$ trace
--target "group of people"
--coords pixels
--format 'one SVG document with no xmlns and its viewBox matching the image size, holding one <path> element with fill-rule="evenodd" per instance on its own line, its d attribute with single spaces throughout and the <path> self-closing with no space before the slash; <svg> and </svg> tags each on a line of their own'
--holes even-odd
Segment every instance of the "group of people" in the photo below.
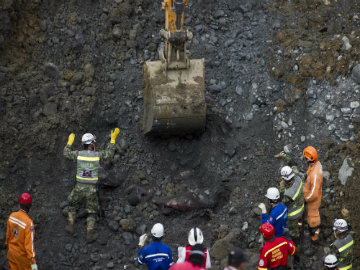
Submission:
<svg viewBox="0 0 360 270">
<path fill-rule="evenodd" d="M 178 248 L 178 259 L 176 263 L 173 263 L 173 258 L 171 248 L 161 242 L 164 235 L 164 227 L 160 222 L 153 225 L 151 232 L 152 242 L 148 245 L 144 245 L 149 235 L 145 234 L 141 235 L 139 239 L 139 248 L 137 260 L 140 265 L 146 265 L 148 270 L 198 270 L 207 269 L 211 267 L 210 255 L 207 249 L 203 245 L 204 237 L 202 231 L 197 227 L 190 229 L 188 236 L 188 246 Z M 246 260 L 241 248 L 234 248 L 229 253 L 227 265 L 224 270 L 239 270 L 244 269 Z"/>
<path fill-rule="evenodd" d="M 306 173 L 305 182 L 296 174 L 292 168 L 288 166 L 284 166 L 280 172 L 282 180 L 280 184 L 280 190 L 275 187 L 269 187 L 265 196 L 271 209 L 268 215 L 265 203 L 261 203 L 257 206 L 261 209 L 261 225 L 260 229 L 262 236 L 266 241 L 261 253 L 258 266 L 258 270 L 273 269 L 287 269 L 288 261 L 288 255 L 295 255 L 295 262 L 299 259 L 295 254 L 297 250 L 296 245 L 299 245 L 302 236 L 303 228 L 303 223 L 306 217 L 311 238 L 311 243 L 316 246 L 319 240 L 320 227 L 321 223 L 319 208 L 321 204 L 323 175 L 322 166 L 318 158 L 318 153 L 314 147 L 308 145 L 303 152 L 303 156 L 308 164 L 308 169 Z M 342 219 L 336 219 L 333 226 L 335 241 L 330 247 L 330 253 L 324 258 L 324 265 L 325 269 L 334 269 L 345 270 L 352 269 L 352 257 L 354 241 L 348 231 L 348 226 L 346 220 Z"/>
<path fill-rule="evenodd" d="M 258 270 L 273 269 L 287 269 L 289 255 L 295 256 L 303 231 L 303 223 L 306 215 L 312 243 L 316 244 L 319 239 L 320 227 L 321 223 L 319 209 L 321 203 L 323 175 L 322 166 L 318 158 L 318 154 L 315 148 L 309 146 L 304 149 L 303 155 L 309 165 L 306 175 L 305 182 L 288 166 L 283 167 L 280 172 L 282 180 L 280 188 L 270 187 L 265 196 L 270 207 L 269 215 L 263 202 L 257 206 L 262 210 L 260 231 L 266 243 L 263 245 L 258 264 Z M 75 136 L 73 133 L 69 135 L 68 142 L 64 150 L 64 157 L 77 162 L 76 184 L 68 198 L 69 205 L 67 231 L 72 234 L 74 230 L 76 211 L 84 198 L 86 200 L 87 220 L 87 239 L 89 243 L 97 239 L 97 234 L 94 229 L 95 221 L 95 216 L 99 209 L 97 186 L 99 179 L 100 160 L 106 160 L 113 156 L 115 149 L 115 141 L 120 132 L 118 128 L 111 131 L 111 140 L 105 151 L 96 152 L 95 147 L 96 137 L 88 132 L 82 136 L 83 151 L 71 151 Z M 138 264 L 145 264 L 149 270 L 166 270 L 170 268 L 176 270 L 201 268 L 206 269 L 211 267 L 210 255 L 207 249 L 202 246 L 204 238 L 202 232 L 199 228 L 191 228 L 188 237 L 189 244 L 185 247 L 180 247 L 178 251 L 178 262 L 172 266 L 173 260 L 170 247 L 160 242 L 164 235 L 164 228 L 162 224 L 156 223 L 151 230 L 152 241 L 150 245 L 144 246 L 147 238 L 147 234 L 142 235 L 139 240 Z M 33 223 L 28 214 L 31 207 L 32 199 L 30 193 L 23 193 L 20 197 L 20 210 L 11 214 L 7 223 L 6 244 L 8 248 L 7 256 L 10 269 L 38 270 L 35 259 L 34 236 L 35 232 Z M 335 240 L 324 260 L 325 269 L 352 270 L 353 239 L 349 232 L 349 227 L 345 219 L 336 219 L 333 225 Z M 243 269 L 245 261 L 244 255 L 240 249 L 236 248 L 229 253 L 227 270 Z"/>
</svg>

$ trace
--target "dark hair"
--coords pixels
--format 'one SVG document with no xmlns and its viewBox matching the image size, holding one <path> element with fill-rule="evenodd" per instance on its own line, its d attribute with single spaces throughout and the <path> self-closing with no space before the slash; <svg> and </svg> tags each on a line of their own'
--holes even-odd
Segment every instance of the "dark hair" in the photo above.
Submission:
<svg viewBox="0 0 360 270">
<path fill-rule="evenodd" d="M 155 242 L 160 242 L 162 239 L 162 237 L 158 238 L 154 236 L 152 236 L 152 241 Z"/>
<path fill-rule="evenodd" d="M 246 262 L 246 259 L 241 249 L 236 247 L 230 251 L 228 258 L 228 263 L 229 265 L 234 267 L 238 267 L 241 263 Z"/>
<path fill-rule="evenodd" d="M 195 266 L 202 266 L 204 260 L 205 254 L 205 249 L 203 245 L 201 244 L 197 244 L 193 246 L 192 247 L 188 261 L 189 261 Z"/>
<path fill-rule="evenodd" d="M 31 203 L 29 204 L 21 204 L 20 202 L 20 208 L 25 211 L 28 212 L 29 212 L 29 211 L 31 207 Z"/>
</svg>

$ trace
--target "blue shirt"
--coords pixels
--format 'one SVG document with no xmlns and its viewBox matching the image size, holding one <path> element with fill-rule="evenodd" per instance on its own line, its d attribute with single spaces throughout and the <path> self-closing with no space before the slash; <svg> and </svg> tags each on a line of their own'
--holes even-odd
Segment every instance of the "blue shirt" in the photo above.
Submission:
<svg viewBox="0 0 360 270">
<path fill-rule="evenodd" d="M 170 247 L 166 245 L 161 242 L 152 242 L 151 244 L 146 246 L 142 249 L 138 251 L 138 263 L 141 265 L 146 264 L 148 270 L 168 270 L 173 262 L 172 253 Z"/>
<path fill-rule="evenodd" d="M 288 215 L 288 211 L 286 206 L 281 202 L 277 205 L 277 206 L 273 207 L 270 212 L 269 215 L 265 214 L 261 214 L 261 224 L 268 222 L 269 223 L 273 225 L 275 230 L 275 237 L 279 237 L 283 235 L 284 228 L 286 228 L 287 227 L 286 222 L 287 224 Z"/>
</svg>

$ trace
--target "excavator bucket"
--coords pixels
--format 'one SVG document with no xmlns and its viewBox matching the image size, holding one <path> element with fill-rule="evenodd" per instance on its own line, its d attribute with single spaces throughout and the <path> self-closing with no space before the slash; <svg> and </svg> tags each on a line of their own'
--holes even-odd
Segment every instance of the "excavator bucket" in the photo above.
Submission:
<svg viewBox="0 0 360 270">
<path fill-rule="evenodd" d="M 146 134 L 160 134 L 165 135 L 170 134 L 199 133 L 205 130 L 206 118 L 206 109 L 204 79 L 205 68 L 204 63 L 204 59 L 194 59 L 190 61 L 190 67 L 186 69 L 164 69 L 164 64 L 160 61 L 149 61 L 144 63 L 143 70 L 144 104 L 143 131 Z"/>
</svg>

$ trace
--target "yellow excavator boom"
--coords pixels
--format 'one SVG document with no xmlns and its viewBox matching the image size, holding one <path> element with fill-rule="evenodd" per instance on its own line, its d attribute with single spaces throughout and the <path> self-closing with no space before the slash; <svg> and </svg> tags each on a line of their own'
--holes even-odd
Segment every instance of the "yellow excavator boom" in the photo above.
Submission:
<svg viewBox="0 0 360 270">
<path fill-rule="evenodd" d="M 148 61 L 144 63 L 143 70 L 144 103 L 143 132 L 147 134 L 172 134 L 195 133 L 201 132 L 205 129 L 206 115 L 205 88 L 204 78 L 205 70 L 204 59 L 194 59 L 190 60 L 188 51 L 186 49 L 186 42 L 192 40 L 192 33 L 184 29 L 184 11 L 187 6 L 187 0 L 163 0 L 162 7 L 165 11 L 165 28 L 160 30 L 160 35 L 166 45 L 158 51 L 159 55 L 160 61 Z"/>
</svg>

